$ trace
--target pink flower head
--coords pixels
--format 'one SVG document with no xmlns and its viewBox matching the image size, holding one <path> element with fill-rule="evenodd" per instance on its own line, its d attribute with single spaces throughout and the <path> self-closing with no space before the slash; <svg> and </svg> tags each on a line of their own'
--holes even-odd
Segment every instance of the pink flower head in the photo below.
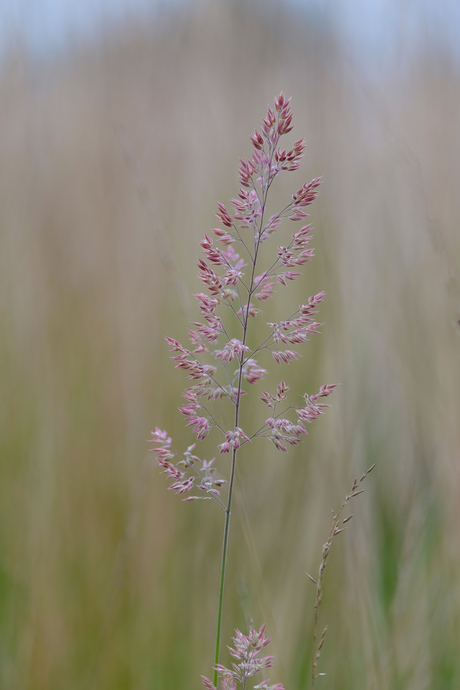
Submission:
<svg viewBox="0 0 460 690">
<path fill-rule="evenodd" d="M 270 148 L 276 145 L 279 139 L 279 135 L 275 128 L 276 120 L 275 114 L 270 107 L 267 114 L 267 117 L 263 120 L 262 133 L 266 143 Z"/>
<path fill-rule="evenodd" d="M 220 219 L 225 226 L 230 228 L 233 226 L 233 222 L 231 217 L 228 212 L 225 206 L 219 202 L 218 203 L 219 212 L 216 212 L 216 216 Z"/>
<path fill-rule="evenodd" d="M 223 256 L 227 259 L 230 265 L 237 270 L 240 270 L 247 265 L 242 258 L 241 260 L 239 255 L 231 245 L 226 250 L 222 252 Z"/>
<path fill-rule="evenodd" d="M 225 453 L 230 451 L 230 448 L 239 449 L 241 445 L 241 441 L 248 442 L 251 440 L 243 431 L 240 427 L 236 427 L 234 431 L 226 431 L 226 441 L 218 446 L 220 453 Z"/>
<path fill-rule="evenodd" d="M 300 162 L 303 156 L 303 151 L 305 147 L 305 143 L 303 139 L 295 142 L 293 148 L 287 152 L 284 150 L 278 149 L 275 153 L 275 161 L 277 162 L 279 170 L 293 171 L 298 169 L 300 166 Z"/>
<path fill-rule="evenodd" d="M 235 268 L 231 266 L 226 272 L 223 277 L 223 282 L 227 285 L 232 285 L 236 286 L 243 275 L 243 273 Z"/>
<path fill-rule="evenodd" d="M 171 485 L 169 489 L 174 491 L 176 494 L 180 495 L 186 493 L 192 489 L 194 484 L 195 479 L 192 475 Z"/>
<path fill-rule="evenodd" d="M 330 406 L 325 403 L 319 403 L 318 398 L 330 396 L 337 384 L 327 384 L 322 386 L 317 394 L 309 396 L 305 393 L 304 398 L 305 404 L 303 408 L 296 410 L 298 417 L 304 422 L 311 422 L 324 413 L 324 408 L 328 408 Z"/>
<path fill-rule="evenodd" d="M 272 355 L 276 362 L 279 363 L 283 362 L 288 363 L 296 358 L 300 357 L 300 354 L 294 351 L 290 350 L 273 350 Z"/>
<path fill-rule="evenodd" d="M 150 432 L 153 437 L 150 442 L 158 443 L 162 443 L 166 446 L 170 446 L 172 441 L 171 442 L 171 438 L 167 436 L 167 432 L 156 427 L 155 432 Z"/>
<path fill-rule="evenodd" d="M 214 298 L 210 298 L 208 295 L 201 293 L 193 295 L 198 299 L 201 312 L 206 315 L 213 314 L 220 301 Z"/>
<path fill-rule="evenodd" d="M 198 266 L 200 273 L 200 278 L 202 282 L 207 288 L 211 294 L 215 295 L 219 294 L 223 286 L 223 284 L 218 276 L 202 259 L 198 259 Z"/>
<path fill-rule="evenodd" d="M 290 99 L 286 100 L 285 99 L 283 92 L 275 100 L 275 108 L 277 112 L 278 116 L 278 133 L 281 135 L 285 134 L 292 130 L 292 114 L 290 106 Z"/>
<path fill-rule="evenodd" d="M 170 348 L 173 352 L 177 352 L 183 355 L 187 356 L 190 352 L 190 351 L 183 347 L 179 342 L 174 339 L 169 337 L 165 337 L 166 340 Z"/>
<path fill-rule="evenodd" d="M 244 363 L 242 372 L 243 376 L 249 384 L 253 384 L 262 379 L 268 372 L 264 369 L 259 367 L 255 359 L 249 359 Z"/>
<path fill-rule="evenodd" d="M 196 433 L 199 440 L 203 440 L 207 435 L 209 431 L 209 422 L 208 418 L 204 417 L 199 417 L 194 415 L 189 417 L 187 421 L 187 425 L 192 427 L 192 430 Z"/>
<path fill-rule="evenodd" d="M 253 175 L 256 169 L 255 164 L 251 161 L 246 162 L 240 159 L 240 171 L 239 169 L 240 177 L 240 181 L 243 187 L 250 188 L 251 186 L 250 182 Z"/>
<path fill-rule="evenodd" d="M 272 656 L 259 657 L 260 651 L 270 643 L 270 638 L 264 638 L 264 625 L 260 630 L 256 631 L 251 627 L 249 635 L 244 635 L 237 629 L 233 638 L 233 647 L 227 648 L 236 661 L 228 668 L 222 664 L 217 664 L 215 668 L 221 681 L 221 690 L 233 690 L 239 684 L 247 688 L 247 680 L 263 670 L 272 666 Z M 267 680 L 254 687 L 266 690 L 284 690 L 282 685 L 278 684 L 269 687 Z M 203 685 L 208 690 L 216 690 L 214 684 L 207 678 L 202 675 Z"/>
<path fill-rule="evenodd" d="M 263 301 L 267 300 L 273 293 L 273 287 L 275 283 L 271 277 L 267 275 L 263 275 L 255 278 L 255 285 L 257 286 L 255 295 L 258 300 Z"/>
<path fill-rule="evenodd" d="M 214 228 L 212 231 L 219 239 L 222 243 L 223 244 L 227 246 L 234 242 L 235 242 L 235 238 L 224 230 L 218 228 Z"/>
<path fill-rule="evenodd" d="M 262 207 L 257 192 L 254 190 L 248 191 L 244 190 L 240 190 L 238 198 L 231 200 L 235 208 L 235 218 L 240 222 L 242 227 L 255 229 L 259 220 L 262 216 Z"/>
<path fill-rule="evenodd" d="M 251 140 L 255 149 L 261 151 L 263 148 L 264 141 L 263 138 L 257 130 L 256 130 L 252 136 L 251 135 Z"/>
<path fill-rule="evenodd" d="M 290 250 L 285 247 L 280 246 L 278 252 L 278 258 L 280 262 L 284 265 L 288 267 L 293 267 L 297 265 L 302 265 L 308 262 L 314 255 L 314 249 L 309 249 L 305 250 L 296 256 L 294 251 Z"/>
<path fill-rule="evenodd" d="M 287 285 L 286 280 L 289 280 L 294 281 L 297 276 L 302 275 L 298 272 L 297 272 L 287 271 L 289 272 L 284 272 L 276 274 L 276 278 L 281 285 L 285 286 Z"/>
<path fill-rule="evenodd" d="M 292 244 L 293 248 L 297 250 L 302 249 L 309 243 L 311 239 L 311 234 L 310 236 L 312 225 L 305 225 L 297 232 L 292 235 Z"/>
<path fill-rule="evenodd" d="M 225 346 L 222 350 L 216 352 L 216 357 L 221 360 L 230 362 L 234 359 L 240 357 L 241 354 L 246 351 L 249 351 L 249 347 L 244 345 L 237 339 L 231 339 Z"/>
<path fill-rule="evenodd" d="M 326 384 L 321 386 L 319 392 L 315 395 L 317 396 L 312 396 L 312 399 L 315 399 L 319 397 L 325 397 L 331 394 L 338 384 Z"/>
<path fill-rule="evenodd" d="M 261 313 L 261 310 L 257 308 L 251 303 L 242 306 L 236 313 L 237 316 L 241 316 L 243 324 L 245 324 L 247 320 L 248 316 L 250 316 L 254 318 L 257 314 Z"/>
<path fill-rule="evenodd" d="M 218 338 L 222 330 L 222 325 L 220 320 L 218 317 L 214 317 L 211 315 L 206 317 L 206 321 L 207 321 L 209 325 L 197 322 L 193 322 L 193 325 L 195 325 L 200 335 L 210 342 L 215 342 Z"/>
<path fill-rule="evenodd" d="M 315 178 L 308 183 L 304 184 L 302 188 L 295 193 L 292 197 L 294 204 L 296 209 L 310 205 L 314 201 L 318 195 L 317 189 L 321 183 L 321 178 Z"/>
<path fill-rule="evenodd" d="M 212 240 L 208 235 L 205 235 L 205 239 L 201 240 L 200 244 L 208 260 L 212 263 L 218 266 L 227 265 L 223 253 L 218 249 L 214 247 Z"/>
</svg>

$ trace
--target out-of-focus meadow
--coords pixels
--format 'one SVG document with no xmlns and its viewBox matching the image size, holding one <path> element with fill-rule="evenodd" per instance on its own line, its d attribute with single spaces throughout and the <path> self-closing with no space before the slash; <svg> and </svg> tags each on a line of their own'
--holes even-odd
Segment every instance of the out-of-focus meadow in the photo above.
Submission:
<svg viewBox="0 0 460 690">
<path fill-rule="evenodd" d="M 278 206 L 306 180 L 324 174 L 323 192 L 312 207 L 316 255 L 299 281 L 275 298 L 265 320 L 282 319 L 310 295 L 325 289 L 322 334 L 311 339 L 299 363 L 274 369 L 262 391 L 284 377 L 298 394 L 338 381 L 331 408 L 314 426 L 304 443 L 286 456 L 259 442 L 241 456 L 231 535 L 223 640 L 229 642 L 233 628 L 266 623 L 276 664 L 270 677 L 290 690 L 308 688 L 314 588 L 304 571 L 315 576 L 332 516 L 356 477 L 376 462 L 347 531 L 336 540 L 328 564 L 320 626 L 329 624 L 317 688 L 388 690 L 452 690 L 460 688 L 460 329 L 460 126 L 460 73 L 448 55 L 427 42 L 405 54 L 403 37 L 392 67 L 379 79 L 364 78 L 330 23 L 300 17 L 268 3 L 198 3 L 173 14 L 108 30 L 100 45 L 75 46 L 57 61 L 38 65 L 17 47 L 4 59 L 0 75 L 0 297 L 1 301 L 0 530 L 0 688 L 7 690 L 174 690 L 200 687 L 199 674 L 211 675 L 223 516 L 213 502 L 181 503 L 157 470 L 147 442 L 151 428 L 166 428 L 181 448 L 193 442 L 177 409 L 186 379 L 169 361 L 164 334 L 185 340 L 188 324 L 199 316 L 191 294 L 199 290 L 195 264 L 201 236 L 215 225 L 216 200 L 226 203 L 238 192 L 237 159 L 250 155 L 249 137 L 280 90 L 292 97 L 296 138 L 307 137 L 307 153 L 301 170 L 280 180 L 275 201 Z M 258 415 L 255 402 L 244 414 Z"/>
</svg>

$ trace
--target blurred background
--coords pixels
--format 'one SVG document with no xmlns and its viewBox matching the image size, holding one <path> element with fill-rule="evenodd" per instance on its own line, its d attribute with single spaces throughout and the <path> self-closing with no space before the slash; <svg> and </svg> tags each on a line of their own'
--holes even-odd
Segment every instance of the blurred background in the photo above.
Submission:
<svg viewBox="0 0 460 690">
<path fill-rule="evenodd" d="M 212 675 L 223 514 L 217 503 L 181 503 L 156 469 L 147 441 L 154 426 L 166 428 L 181 449 L 194 441 L 177 409 L 187 378 L 171 363 L 163 335 L 185 340 L 188 324 L 199 316 L 191 294 L 199 290 L 195 266 L 201 236 L 215 226 L 216 200 L 227 203 L 238 191 L 238 158 L 251 156 L 250 136 L 281 89 L 292 98 L 296 139 L 306 136 L 307 148 L 302 170 L 280 179 L 272 200 L 277 209 L 306 180 L 324 174 L 321 196 L 311 208 L 316 256 L 299 280 L 267 304 L 267 320 L 281 320 L 310 295 L 325 289 L 327 297 L 321 308 L 322 334 L 311 340 L 298 363 L 271 370 L 272 378 L 252 391 L 256 397 L 285 377 L 295 396 L 338 381 L 329 412 L 314 424 L 304 443 L 286 456 L 259 442 L 241 455 L 231 534 L 223 640 L 229 642 L 233 628 L 266 623 L 276 664 L 269 676 L 290 690 L 309 689 L 314 588 L 304 571 L 316 575 L 331 519 L 357 475 L 376 463 L 352 509 L 355 518 L 335 542 L 326 571 L 320 628 L 329 625 L 316 688 L 387 690 L 457 690 L 460 686 L 460 416 L 460 124 L 460 10 L 455 2 L 319 0 L 196 0 L 192 2 L 90 2 L 9 0 L 2 3 L 0 39 L 0 388 L 0 689 L 9 690 L 173 690 L 201 687 L 198 674 Z M 259 412 L 257 404 L 247 405 L 243 427 L 251 428 Z M 202 452 L 209 458 L 219 440 L 212 436 Z M 228 458 L 219 458 L 220 470 L 227 472 Z"/>
</svg>

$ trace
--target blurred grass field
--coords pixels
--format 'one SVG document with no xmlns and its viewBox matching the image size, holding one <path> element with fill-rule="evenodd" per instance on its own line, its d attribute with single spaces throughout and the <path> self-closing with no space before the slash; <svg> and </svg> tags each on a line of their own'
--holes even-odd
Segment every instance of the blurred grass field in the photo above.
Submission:
<svg viewBox="0 0 460 690">
<path fill-rule="evenodd" d="M 377 466 L 353 508 L 354 520 L 334 545 L 326 574 L 320 625 L 330 624 L 316 687 L 343 690 L 457 690 L 460 686 L 460 460 L 460 234 L 460 73 L 449 57 L 427 44 L 418 52 L 400 55 L 384 80 L 364 80 L 330 23 L 310 23 L 270 4 L 197 3 L 188 10 L 108 31 L 100 45 L 76 46 L 58 61 L 36 65 L 23 49 L 10 50 L 0 72 L 0 371 L 0 690 L 177 690 L 200 687 L 199 674 L 211 674 L 223 520 L 216 504 L 185 504 L 169 492 L 148 451 L 149 431 L 165 427 L 179 446 L 193 442 L 177 409 L 186 379 L 172 366 L 163 335 L 182 339 L 198 313 L 190 295 L 198 290 L 195 261 L 201 236 L 215 225 L 216 200 L 226 203 L 238 192 L 237 160 L 250 154 L 249 137 L 280 90 L 292 97 L 296 138 L 308 138 L 304 166 L 278 186 L 279 203 L 310 178 L 325 175 L 321 196 L 312 208 L 316 254 L 302 279 L 276 297 L 266 320 L 283 318 L 292 305 L 323 289 L 328 294 L 320 313 L 323 332 L 309 343 L 300 362 L 273 371 L 272 383 L 284 377 L 300 395 L 326 382 L 340 382 L 329 410 L 302 445 L 285 457 L 260 444 L 241 456 L 230 546 L 223 639 L 229 642 L 233 628 L 266 622 L 277 664 L 270 677 L 290 690 L 308 689 L 314 588 L 304 571 L 315 576 L 332 516 L 356 477 L 375 462 Z"/>
</svg>

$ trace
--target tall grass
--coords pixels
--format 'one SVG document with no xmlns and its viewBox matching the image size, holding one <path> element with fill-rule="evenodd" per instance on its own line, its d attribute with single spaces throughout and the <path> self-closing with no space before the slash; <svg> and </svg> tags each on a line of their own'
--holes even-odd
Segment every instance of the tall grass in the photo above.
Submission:
<svg viewBox="0 0 460 690">
<path fill-rule="evenodd" d="M 377 468 L 355 513 L 353 528 L 331 554 L 324 582 L 324 618 L 330 625 L 320 664 L 328 674 L 317 687 L 450 690 L 459 687 L 460 558 L 457 528 L 460 501 L 459 428 L 459 248 L 458 73 L 448 59 L 429 51 L 414 54 L 380 83 L 364 82 L 330 27 L 295 20 L 287 14 L 224 4 L 113 33 L 97 48 L 78 48 L 56 65 L 33 66 L 24 54 L 15 53 L 4 63 L 0 79 L 0 208 L 1 382 L 0 449 L 0 687 L 10 690 L 130 688 L 164 690 L 188 687 L 212 661 L 220 545 L 220 526 L 196 506 L 176 503 L 150 466 L 146 441 L 153 423 L 168 427 L 176 439 L 184 433 L 177 407 L 183 381 L 169 368 L 163 337 L 173 320 L 185 325 L 194 315 L 182 289 L 197 280 L 189 259 L 203 233 L 214 227 L 214 203 L 238 183 L 233 176 L 235 156 L 247 155 L 247 134 L 260 117 L 260 107 L 282 89 L 294 96 L 297 132 L 308 132 L 308 157 L 298 182 L 324 172 L 326 185 L 312 212 L 317 256 L 304 280 L 291 288 L 289 303 L 327 285 L 323 334 L 291 373 L 302 390 L 313 390 L 324 380 L 341 381 L 333 407 L 289 462 L 270 452 L 251 461 L 237 485 L 229 577 L 234 595 L 228 600 L 222 639 L 229 639 L 233 626 L 246 627 L 251 613 L 268 624 L 278 667 L 272 674 L 289 688 L 308 686 L 314 588 L 303 573 L 314 570 L 330 523 L 330 509 L 339 506 L 352 478 L 377 461 Z M 254 477 L 263 471 L 265 492 L 257 494 Z M 272 518 L 268 529 L 263 516 L 268 509 Z"/>
</svg>

